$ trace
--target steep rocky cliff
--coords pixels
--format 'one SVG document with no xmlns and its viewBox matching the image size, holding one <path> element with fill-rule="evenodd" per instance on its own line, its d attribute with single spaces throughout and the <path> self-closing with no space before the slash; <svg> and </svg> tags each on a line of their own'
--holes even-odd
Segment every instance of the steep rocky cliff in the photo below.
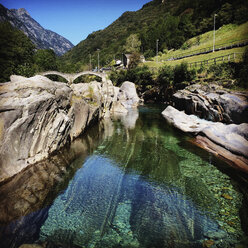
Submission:
<svg viewBox="0 0 248 248">
<path fill-rule="evenodd" d="M 57 55 L 62 55 L 73 47 L 72 43 L 63 37 L 56 33 L 52 31 L 44 29 L 39 23 L 34 20 L 24 8 L 18 9 L 13 9 L 9 10 L 0 4 L 0 22 L 9 21 L 11 25 L 24 32 L 31 40 L 37 47 L 39 49 L 53 49 Z"/>
<path fill-rule="evenodd" d="M 59 150 L 82 133 L 91 123 L 98 120 L 103 117 L 108 117 L 114 112 L 126 114 L 129 108 L 136 107 L 139 101 L 133 84 L 129 82 L 124 83 L 132 86 L 133 91 L 127 91 L 122 86 L 122 90 L 112 85 L 111 80 L 104 83 L 93 82 L 88 84 L 81 83 L 70 87 L 64 83 L 52 81 L 42 76 L 36 76 L 31 78 L 27 78 L 19 76 L 11 76 L 11 82 L 0 84 L 0 181 L 12 176 L 28 166 L 47 157 L 52 153 Z"/>
</svg>

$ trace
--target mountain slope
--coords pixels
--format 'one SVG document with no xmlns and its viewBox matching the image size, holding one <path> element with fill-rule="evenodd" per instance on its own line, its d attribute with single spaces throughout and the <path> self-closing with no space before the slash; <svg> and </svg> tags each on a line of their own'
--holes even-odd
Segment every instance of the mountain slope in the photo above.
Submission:
<svg viewBox="0 0 248 248">
<path fill-rule="evenodd" d="M 120 58 L 122 53 L 124 52 L 122 48 L 128 36 L 133 33 L 139 32 L 140 26 L 143 25 L 148 25 L 153 21 L 156 16 L 161 16 L 166 10 L 164 5 L 160 6 L 162 5 L 156 1 L 144 5 L 142 9 L 137 11 L 128 11 L 124 13 L 119 18 L 106 28 L 92 33 L 84 40 L 77 45 L 70 51 L 63 56 L 62 60 L 66 63 L 76 63 L 79 61 L 83 61 L 83 63 L 89 63 L 89 54 L 93 54 L 96 56 L 92 56 L 92 64 L 95 65 L 97 64 L 97 49 L 100 49 L 100 56 L 101 64 L 105 64 L 106 62 L 110 62 L 115 56 Z"/>
<path fill-rule="evenodd" d="M 153 57 L 156 53 L 156 40 L 159 39 L 159 45 L 158 50 L 162 51 L 166 49 L 180 48 L 186 40 L 194 36 L 208 31 L 213 29 L 213 15 L 217 12 L 216 24 L 216 28 L 229 23 L 244 23 L 248 18 L 246 14 L 248 10 L 248 1 L 238 0 L 153 0 L 143 6 L 140 10 L 132 12 L 125 12 L 124 14 L 105 29 L 94 32 L 67 53 L 61 59 L 63 64 L 62 69 L 68 70 L 78 70 L 83 65 L 90 64 L 90 56 L 93 67 L 97 65 L 98 54 L 96 49 L 100 49 L 100 65 L 105 65 L 115 58 L 121 58 L 122 54 L 126 52 L 124 46 L 128 37 L 132 34 L 138 34 L 141 41 L 140 51 L 147 57 Z"/>
<path fill-rule="evenodd" d="M 38 49 L 53 49 L 57 55 L 62 55 L 73 47 L 72 43 L 63 37 L 54 32 L 45 29 L 37 22 L 32 18 L 26 10 L 22 8 L 20 9 L 13 9 L 9 10 L 0 4 L 0 21 L 2 22 L 7 21 L 11 23 L 11 25 L 24 32 L 31 40 L 35 44 Z"/>
</svg>

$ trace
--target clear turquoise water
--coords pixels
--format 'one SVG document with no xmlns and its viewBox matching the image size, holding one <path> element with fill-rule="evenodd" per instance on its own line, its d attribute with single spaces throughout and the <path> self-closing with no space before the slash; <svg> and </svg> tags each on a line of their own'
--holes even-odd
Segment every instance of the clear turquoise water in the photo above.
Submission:
<svg viewBox="0 0 248 248">
<path fill-rule="evenodd" d="M 75 169 L 69 182 L 54 198 L 51 205 L 35 212 L 46 217 L 40 223 L 34 239 L 25 240 L 26 243 L 33 243 L 46 244 L 46 247 L 112 247 L 176 247 L 183 248 L 204 247 L 204 243 L 211 239 L 215 242 L 212 247 L 232 247 L 245 237 L 241 227 L 241 220 L 239 214 L 242 204 L 243 196 L 238 190 L 238 182 L 219 170 L 224 165 L 212 157 L 212 155 L 198 149 L 189 142 L 187 137 L 168 126 L 160 114 L 163 109 L 156 107 L 140 107 L 139 112 L 133 111 L 127 116 L 105 121 L 102 125 L 105 129 L 86 158 L 79 153 L 70 166 Z"/>
</svg>

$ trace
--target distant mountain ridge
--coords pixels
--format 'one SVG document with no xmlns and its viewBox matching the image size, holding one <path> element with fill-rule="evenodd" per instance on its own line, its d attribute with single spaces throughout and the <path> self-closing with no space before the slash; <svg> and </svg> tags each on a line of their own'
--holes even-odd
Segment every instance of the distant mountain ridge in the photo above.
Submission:
<svg viewBox="0 0 248 248">
<path fill-rule="evenodd" d="M 0 22 L 6 21 L 11 23 L 11 25 L 18 29 L 23 31 L 31 40 L 35 44 L 38 49 L 52 49 L 58 55 L 62 55 L 71 49 L 74 45 L 70 41 L 58 34 L 52 31 L 44 29 L 38 22 L 33 19 L 30 15 L 24 8 L 16 9 L 8 9 L 4 7 L 4 6 L 0 4 Z"/>
</svg>

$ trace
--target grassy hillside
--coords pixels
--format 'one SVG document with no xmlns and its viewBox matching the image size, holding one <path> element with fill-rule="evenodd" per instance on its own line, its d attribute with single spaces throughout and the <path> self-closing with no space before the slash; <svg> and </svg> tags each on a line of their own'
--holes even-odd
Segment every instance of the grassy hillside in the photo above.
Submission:
<svg viewBox="0 0 248 248">
<path fill-rule="evenodd" d="M 170 61 L 166 61 L 167 59 L 183 54 L 188 53 L 186 54 L 191 54 L 198 50 L 210 47 L 211 49 L 213 46 L 213 31 L 210 31 L 203 34 L 194 37 L 185 42 L 184 45 L 188 44 L 186 45 L 190 48 L 186 49 L 171 50 L 167 53 L 160 54 L 158 58 L 159 63 L 156 63 L 156 57 L 153 57 L 151 61 L 146 62 L 146 66 L 147 65 L 152 68 L 158 68 L 164 65 L 169 65 L 174 66 L 183 62 L 192 63 L 211 59 L 216 57 L 223 56 L 234 53 L 243 53 L 247 47 L 242 47 L 225 50 L 217 51 L 213 53 L 209 53 L 177 60 Z M 248 40 L 248 22 L 240 25 L 232 24 L 225 25 L 217 30 L 216 31 L 216 41 L 215 46 L 222 46 L 222 44 L 236 43 L 242 40 Z M 237 54 L 236 61 L 240 60 L 242 56 Z"/>
<path fill-rule="evenodd" d="M 237 43 L 240 41 L 244 40 L 248 40 L 248 22 L 245 23 L 241 25 L 230 24 L 226 25 L 225 25 L 218 29 L 215 33 L 215 47 L 224 46 L 224 44 Z M 191 54 L 198 50 L 206 48 L 212 48 L 213 46 L 213 31 L 209 31 L 209 32 L 204 33 L 201 35 L 196 36 L 188 40 L 184 43 L 182 47 L 188 47 L 188 49 L 179 49 L 175 51 L 171 51 L 166 54 L 161 55 L 159 59 L 160 61 L 165 60 L 178 55 L 186 53 Z"/>
<path fill-rule="evenodd" d="M 175 66 L 180 64 L 183 62 L 185 62 L 189 64 L 192 63 L 204 61 L 213 59 L 217 57 L 226 56 L 230 54 L 232 54 L 231 57 L 232 60 L 233 58 L 233 53 L 236 53 L 235 60 L 235 62 L 240 62 L 242 59 L 242 55 L 248 47 L 248 46 L 244 46 L 246 47 L 235 48 L 228 50 L 217 51 L 217 52 L 205 54 L 200 55 L 182 59 L 178 60 L 161 62 L 152 61 L 148 61 L 144 63 L 144 64 L 153 69 L 158 69 L 164 65 Z M 226 59 L 223 61 L 227 62 L 228 58 L 227 57 L 223 58 Z"/>
<path fill-rule="evenodd" d="M 90 55 L 91 53 L 92 63 L 93 67 L 97 65 L 97 49 L 100 49 L 100 65 L 104 66 L 111 62 L 114 58 L 121 58 L 121 54 L 127 52 L 124 47 L 128 37 L 132 34 L 137 34 L 141 42 L 140 51 L 147 57 L 151 57 L 155 55 L 156 51 L 156 40 L 159 39 L 159 51 L 166 49 L 176 48 L 177 49 L 181 47 L 185 41 L 197 34 L 203 33 L 212 29 L 213 25 L 213 14 L 217 12 L 216 25 L 217 28 L 228 23 L 242 23 L 246 21 L 248 17 L 246 14 L 248 10 L 248 5 L 247 1 L 239 0 L 193 0 L 167 0 L 162 3 L 162 0 L 153 0 L 143 6 L 140 10 L 133 12 L 126 12 L 118 19 L 109 26 L 103 30 L 94 32 L 88 36 L 85 40 L 81 42 L 61 58 L 60 70 L 65 71 L 72 71 L 81 70 L 89 65 Z"/>
</svg>

